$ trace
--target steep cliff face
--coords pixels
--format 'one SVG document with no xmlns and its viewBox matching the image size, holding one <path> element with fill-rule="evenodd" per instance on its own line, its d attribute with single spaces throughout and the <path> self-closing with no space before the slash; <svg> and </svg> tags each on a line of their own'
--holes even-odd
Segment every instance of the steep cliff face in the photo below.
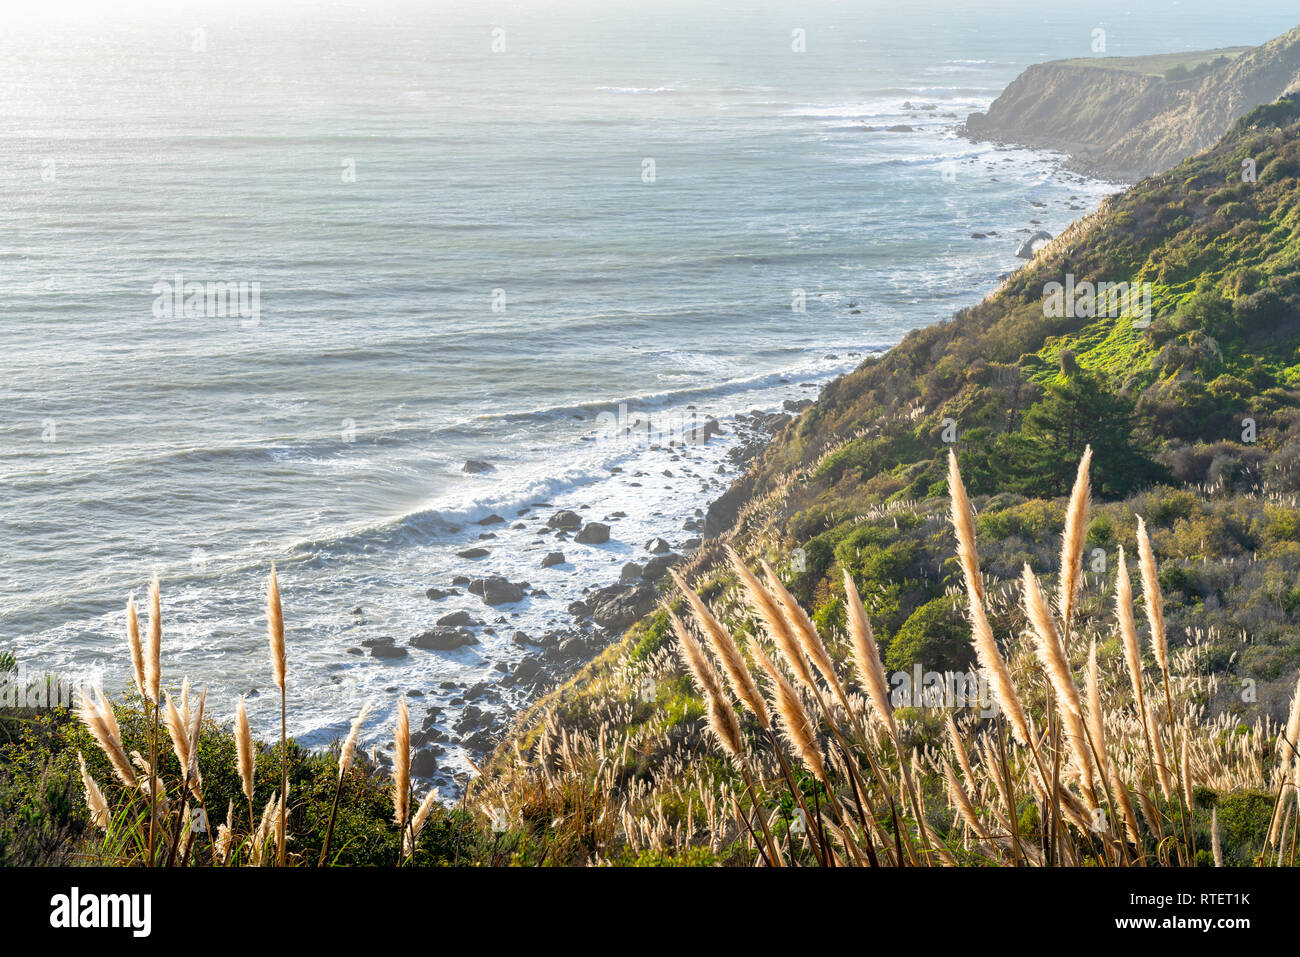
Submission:
<svg viewBox="0 0 1300 957">
<path fill-rule="evenodd" d="M 964 130 L 970 137 L 1066 151 L 1077 168 L 1129 183 L 1165 170 L 1216 143 L 1239 117 L 1258 106 L 1300 89 L 1300 32 L 1299 28 L 1241 55 L 1201 76 L 1179 80 L 1134 68 L 1134 60 L 1118 58 L 1089 61 L 1056 61 L 1032 66 L 1022 73 L 984 113 L 971 114 Z"/>
<path fill-rule="evenodd" d="M 1141 178 L 1141 157 L 1114 154 L 1118 140 L 1176 104 L 1177 91 L 1163 79 L 1123 70 L 1052 62 L 1030 66 L 994 101 L 988 112 L 971 114 L 965 127 L 968 136 L 1069 152 L 1077 165 L 1127 182 Z"/>
</svg>

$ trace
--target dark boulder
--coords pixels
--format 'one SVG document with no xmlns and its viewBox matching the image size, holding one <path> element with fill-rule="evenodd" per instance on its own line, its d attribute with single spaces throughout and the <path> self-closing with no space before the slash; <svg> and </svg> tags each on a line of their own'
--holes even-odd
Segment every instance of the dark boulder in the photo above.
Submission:
<svg viewBox="0 0 1300 957">
<path fill-rule="evenodd" d="M 492 606 L 521 601 L 524 596 L 524 590 L 522 586 L 499 577 L 476 579 L 468 585 L 468 592 L 480 596 L 487 605 Z"/>
<path fill-rule="evenodd" d="M 592 616 L 597 625 L 611 631 L 622 631 L 653 610 L 657 602 L 657 590 L 649 584 L 625 588 L 621 588 L 617 594 L 603 599 L 594 605 Z"/>
<path fill-rule="evenodd" d="M 596 545 L 607 543 L 610 537 L 610 526 L 597 522 L 590 522 L 584 526 L 574 539 L 576 543 Z"/>
<path fill-rule="evenodd" d="M 444 615 L 435 622 L 439 626 L 468 626 L 482 623 L 474 620 L 468 612 L 463 610 Z"/>
<path fill-rule="evenodd" d="M 425 779 L 432 777 L 438 768 L 437 755 L 431 750 L 420 750 L 413 755 L 410 767 L 410 772 L 414 777 Z"/>
<path fill-rule="evenodd" d="M 453 730 L 463 734 L 481 729 L 490 725 L 492 717 L 491 713 L 483 710 L 476 705 L 471 704 L 466 707 L 453 725 Z"/>
<path fill-rule="evenodd" d="M 647 562 L 644 572 L 644 578 L 650 581 L 656 581 L 664 576 L 669 568 L 683 560 L 682 556 L 674 553 L 670 553 L 662 555 L 658 555 Z"/>
<path fill-rule="evenodd" d="M 411 647 L 427 650 L 447 651 L 478 643 L 477 639 L 471 631 L 463 627 L 444 627 L 440 626 L 420 634 L 410 639 L 409 643 Z"/>
<path fill-rule="evenodd" d="M 361 643 L 362 647 L 369 649 L 373 657 L 378 658 L 392 659 L 406 657 L 408 653 L 406 648 L 395 646 L 393 638 L 385 636 L 377 638 L 364 640 Z"/>
<path fill-rule="evenodd" d="M 496 746 L 496 736 L 490 731 L 485 729 L 462 738 L 461 745 L 473 753 L 480 755 L 489 754 Z"/>
<path fill-rule="evenodd" d="M 514 674 L 517 678 L 527 680 L 534 679 L 540 674 L 541 668 L 541 663 L 536 657 L 530 656 L 526 656 L 518 662 L 514 669 Z"/>
<path fill-rule="evenodd" d="M 551 529 L 570 530 L 576 530 L 582 527 L 582 519 L 576 512 L 569 510 L 562 510 L 552 515 L 547 524 Z"/>
</svg>

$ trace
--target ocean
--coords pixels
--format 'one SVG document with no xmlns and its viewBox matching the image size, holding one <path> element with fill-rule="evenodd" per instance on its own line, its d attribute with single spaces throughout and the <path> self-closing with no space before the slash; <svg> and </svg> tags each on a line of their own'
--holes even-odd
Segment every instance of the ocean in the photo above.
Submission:
<svg viewBox="0 0 1300 957">
<path fill-rule="evenodd" d="M 977 301 L 1020 263 L 1014 250 L 1032 230 L 1055 234 L 1120 187 L 1062 171 L 1059 155 L 966 142 L 955 129 L 1032 62 L 1088 54 L 1098 27 L 1114 55 L 1259 43 L 1294 24 L 1270 3 L 1031 4 L 735 3 L 693 4 L 253 3 L 129 5 L 114 12 L 61 2 L 0 10 L 0 514 L 0 646 L 34 669 L 126 686 L 123 605 L 158 573 L 163 587 L 165 684 L 209 685 L 209 715 L 228 721 L 238 693 L 249 693 L 255 731 L 275 730 L 263 615 L 266 574 L 277 563 L 288 629 L 290 732 L 312 745 L 329 743 L 368 696 L 379 702 L 366 741 L 382 742 L 398 695 L 411 691 L 414 719 L 435 705 L 450 723 L 465 689 L 524 653 L 510 638 L 569 626 L 568 603 L 616 579 L 656 535 L 682 550 L 695 537 L 700 511 L 735 478 L 736 413 L 778 411 L 907 334 Z M 471 647 L 384 660 L 348 652 L 370 638 L 407 639 L 461 608 L 493 628 Z M 525 580 L 546 594 L 490 609 L 472 595 L 427 599 L 459 574 Z M 561 507 L 612 525 L 605 545 L 559 544 L 536 530 Z M 663 440 L 715 416 L 723 434 L 681 449 Z M 641 417 L 660 435 L 658 443 L 606 428 Z M 454 745 L 441 761 L 448 776 L 468 768 Z M 540 557 L 557 548 L 567 562 L 542 570 Z"/>
</svg>

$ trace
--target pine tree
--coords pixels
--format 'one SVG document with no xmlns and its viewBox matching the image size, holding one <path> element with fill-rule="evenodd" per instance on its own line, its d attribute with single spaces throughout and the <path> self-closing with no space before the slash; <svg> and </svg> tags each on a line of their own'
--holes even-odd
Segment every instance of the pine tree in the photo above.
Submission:
<svg viewBox="0 0 1300 957">
<path fill-rule="evenodd" d="M 1102 497 L 1120 497 L 1159 478 L 1160 470 L 1133 436 L 1136 423 L 1133 403 L 1121 394 L 1110 390 L 1098 377 L 1078 367 L 1070 353 L 1062 353 L 1061 374 L 1044 385 L 1043 397 L 1026 412 L 1020 430 L 1002 438 L 999 460 L 1003 486 L 1030 496 L 1058 497 L 1067 494 L 1085 446 L 1093 447 L 1093 486 Z"/>
</svg>

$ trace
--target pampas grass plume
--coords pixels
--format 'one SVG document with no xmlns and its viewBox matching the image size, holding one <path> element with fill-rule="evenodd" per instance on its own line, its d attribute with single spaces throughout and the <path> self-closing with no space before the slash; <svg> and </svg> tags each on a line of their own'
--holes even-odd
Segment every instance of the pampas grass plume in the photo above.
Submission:
<svg viewBox="0 0 1300 957">
<path fill-rule="evenodd" d="M 85 793 L 86 802 L 91 814 L 92 824 L 99 829 L 107 831 L 110 825 L 111 817 L 107 802 L 100 788 L 88 772 L 82 753 L 79 749 L 77 753 L 81 777 Z"/>
<path fill-rule="evenodd" d="M 274 681 L 278 689 L 283 693 L 285 689 L 286 673 L 286 657 L 283 615 L 276 570 L 273 563 L 271 569 L 267 597 L 268 632 Z"/>
<path fill-rule="evenodd" d="M 237 761 L 243 792 L 249 802 L 253 801 L 254 779 L 256 760 L 256 755 L 246 711 L 245 698 L 241 695 L 237 703 L 235 730 Z"/>
<path fill-rule="evenodd" d="M 392 773 L 393 789 L 394 820 L 400 828 L 407 823 L 409 812 L 410 790 L 410 738 L 409 715 L 405 698 L 399 698 L 397 722 L 395 728 L 393 767 Z"/>
</svg>

